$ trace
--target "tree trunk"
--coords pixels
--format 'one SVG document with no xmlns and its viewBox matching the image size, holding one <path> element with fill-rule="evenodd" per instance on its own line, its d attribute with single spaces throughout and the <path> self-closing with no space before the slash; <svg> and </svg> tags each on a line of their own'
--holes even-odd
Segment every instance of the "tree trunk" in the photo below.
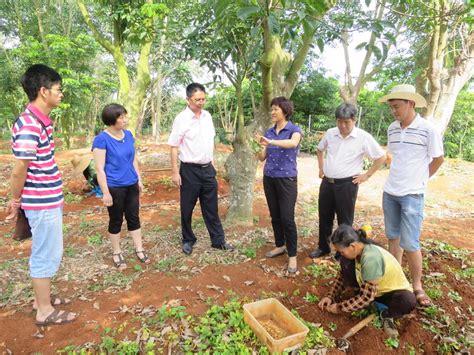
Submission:
<svg viewBox="0 0 474 355">
<path fill-rule="evenodd" d="M 446 23 L 444 18 L 445 14 L 449 9 L 445 3 L 434 2 L 438 6 L 439 18 L 431 35 L 430 44 L 430 51 L 426 76 L 421 76 L 417 81 L 417 86 L 424 95 L 427 100 L 427 107 L 423 110 L 422 115 L 434 123 L 440 133 L 444 135 L 450 121 L 455 105 L 456 100 L 458 95 L 464 86 L 473 77 L 474 71 L 474 31 L 463 31 L 463 28 L 457 29 L 460 33 L 464 33 L 461 37 L 462 43 L 460 52 L 453 60 L 453 68 L 446 68 L 446 62 L 445 58 L 448 51 L 448 41 L 450 28 Z"/>
<path fill-rule="evenodd" d="M 226 223 L 230 224 L 249 225 L 253 224 L 253 201 L 257 161 L 254 154 L 247 143 L 235 141 L 233 145 L 234 150 L 226 160 L 225 167 L 230 183 L 230 202 L 229 209 L 226 216 Z"/>
<path fill-rule="evenodd" d="M 466 65 L 464 69 L 459 73 L 456 69 L 451 70 L 451 75 L 447 83 L 442 86 L 442 91 L 439 97 L 432 115 L 427 118 L 433 122 L 441 134 L 444 134 L 448 126 L 453 113 L 457 97 L 464 86 L 472 77 L 474 72 L 474 59 L 472 56 L 467 60 L 470 65 Z"/>
</svg>

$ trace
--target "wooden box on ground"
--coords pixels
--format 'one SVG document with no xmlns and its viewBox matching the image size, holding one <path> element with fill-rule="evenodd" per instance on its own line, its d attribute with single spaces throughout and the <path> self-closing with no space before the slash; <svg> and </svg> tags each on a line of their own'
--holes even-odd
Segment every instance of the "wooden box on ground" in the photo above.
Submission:
<svg viewBox="0 0 474 355">
<path fill-rule="evenodd" d="M 244 305 L 244 321 L 248 324 L 258 337 L 268 348 L 271 353 L 280 353 L 284 351 L 291 351 L 300 347 L 303 345 L 309 329 L 298 319 L 282 304 L 276 298 L 269 298 Z"/>
</svg>

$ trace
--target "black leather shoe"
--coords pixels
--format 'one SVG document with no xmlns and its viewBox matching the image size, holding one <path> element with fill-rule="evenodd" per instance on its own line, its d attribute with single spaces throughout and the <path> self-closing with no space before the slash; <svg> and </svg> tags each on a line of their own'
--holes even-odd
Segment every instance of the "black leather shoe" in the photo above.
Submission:
<svg viewBox="0 0 474 355">
<path fill-rule="evenodd" d="M 182 250 L 186 255 L 190 255 L 192 253 L 193 249 L 193 244 L 189 242 L 182 244 Z"/>
<path fill-rule="evenodd" d="M 212 245 L 212 248 L 228 251 L 233 251 L 234 249 L 234 247 L 230 244 L 226 242 L 222 243 L 224 244 L 216 245 Z"/>
<path fill-rule="evenodd" d="M 315 250 L 308 255 L 312 258 L 317 258 L 331 254 L 328 252 L 322 251 L 321 249 L 317 249 Z"/>
</svg>

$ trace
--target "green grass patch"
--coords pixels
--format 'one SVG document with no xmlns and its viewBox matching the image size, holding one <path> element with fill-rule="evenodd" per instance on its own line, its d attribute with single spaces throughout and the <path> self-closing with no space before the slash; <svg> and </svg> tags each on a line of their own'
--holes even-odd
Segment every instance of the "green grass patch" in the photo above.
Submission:
<svg viewBox="0 0 474 355">
<path fill-rule="evenodd" d="M 335 277 L 337 273 L 336 269 L 330 267 L 326 265 L 322 265 L 312 264 L 306 267 L 306 274 L 313 277 L 313 278 L 320 279 L 325 279 L 333 277 Z"/>
<path fill-rule="evenodd" d="M 99 246 L 103 244 L 103 240 L 102 235 L 98 232 L 93 235 L 88 237 L 87 240 L 88 244 L 91 246 Z"/>
</svg>

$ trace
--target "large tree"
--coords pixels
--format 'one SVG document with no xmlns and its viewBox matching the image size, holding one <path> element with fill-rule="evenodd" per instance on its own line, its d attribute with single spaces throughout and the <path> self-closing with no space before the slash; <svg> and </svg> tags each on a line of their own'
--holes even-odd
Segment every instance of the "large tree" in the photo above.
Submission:
<svg viewBox="0 0 474 355">
<path fill-rule="evenodd" d="M 82 0 L 78 0 L 77 3 L 85 21 L 98 43 L 113 57 L 118 75 L 119 83 L 119 101 L 126 106 L 130 114 L 129 126 L 132 131 L 136 130 L 138 117 L 141 110 L 146 91 L 151 82 L 149 62 L 152 45 L 155 35 L 156 22 L 166 15 L 168 8 L 164 3 L 157 4 L 150 0 L 132 2 L 124 0 L 104 1 L 99 1 L 96 7 L 91 1 L 88 5 Z M 90 16 L 92 11 L 94 15 Z"/>
<path fill-rule="evenodd" d="M 461 91 L 474 75 L 474 31 L 472 27 L 468 6 L 464 2 L 453 0 L 432 0 L 431 2 L 421 5 L 411 1 L 414 7 L 410 7 L 411 14 L 405 14 L 413 19 L 409 23 L 410 28 L 417 34 L 417 41 L 415 47 L 419 53 L 414 54 L 419 65 L 425 68 L 417 78 L 417 90 L 424 95 L 427 100 L 427 107 L 422 114 L 433 122 L 443 135 L 447 128 L 454 110 L 456 99 Z"/>
<path fill-rule="evenodd" d="M 60 107 L 51 113 L 67 146 L 73 133 L 88 131 L 93 135 L 98 108 L 98 102 L 102 103 L 115 88 L 109 77 L 114 74 L 107 59 L 103 58 L 100 48 L 92 37 L 86 34 L 86 27 L 80 23 L 81 16 L 76 6 L 68 1 L 47 2 L 35 0 L 16 1 L 6 0 L 0 4 L 0 31 L 5 37 L 5 45 L 0 44 L 0 89 L 3 93 L 0 97 L 1 117 L 6 123 L 2 122 L 2 127 L 8 128 L 17 114 L 22 110 L 27 99 L 18 84 L 20 77 L 28 66 L 38 63 L 44 63 L 58 70 L 63 78 L 63 88 L 65 96 Z"/>
<path fill-rule="evenodd" d="M 344 51 L 345 69 L 344 84 L 340 86 L 340 94 L 344 101 L 355 104 L 359 95 L 365 84 L 373 79 L 383 68 L 388 57 L 390 50 L 395 44 L 403 23 L 402 16 L 388 10 L 388 0 L 381 0 L 373 2 L 369 0 L 365 1 L 366 5 L 374 7 L 363 8 L 360 3 L 347 0 L 339 2 L 335 11 L 328 15 L 331 25 L 333 26 L 332 31 L 336 31 L 336 37 L 339 37 L 341 43 Z M 350 44 L 354 38 L 354 33 L 361 33 L 366 32 L 369 34 L 369 40 L 356 44 L 355 49 L 364 51 L 364 57 L 358 70 L 356 76 L 354 76 L 353 69 L 353 61 L 350 54 Z M 391 3 L 398 3 L 398 0 L 392 0 Z"/>
<path fill-rule="evenodd" d="M 236 11 L 242 20 L 252 20 L 252 25 L 248 29 L 248 36 L 260 36 L 262 49 L 259 62 L 262 85 L 262 100 L 251 124 L 245 127 L 241 132 L 247 139 L 235 139 L 233 146 L 234 150 L 226 162 L 226 167 L 231 189 L 230 204 L 226 221 L 234 223 L 251 223 L 253 218 L 252 212 L 256 167 L 256 159 L 249 143 L 249 139 L 256 130 L 264 131 L 270 124 L 269 108 L 272 97 L 279 96 L 290 97 L 298 81 L 299 75 L 308 53 L 313 43 L 319 19 L 334 5 L 335 1 L 317 1 L 313 0 L 291 1 L 282 1 L 260 0 L 250 2 L 246 1 L 237 1 L 233 2 L 223 0 L 219 1 L 222 15 Z"/>
</svg>

